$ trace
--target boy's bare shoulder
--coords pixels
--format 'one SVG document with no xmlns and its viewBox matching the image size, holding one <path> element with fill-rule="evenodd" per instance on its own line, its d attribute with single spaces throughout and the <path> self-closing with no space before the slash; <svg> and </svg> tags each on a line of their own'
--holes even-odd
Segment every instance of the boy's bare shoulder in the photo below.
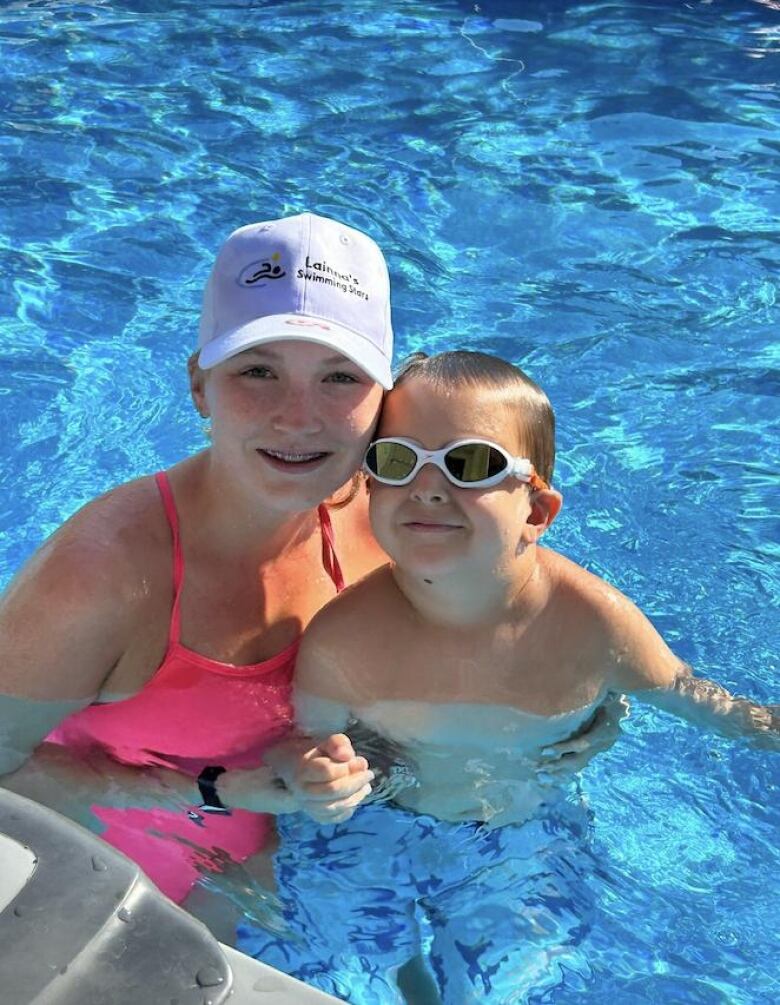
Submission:
<svg viewBox="0 0 780 1005">
<path fill-rule="evenodd" d="M 592 573 L 565 556 L 547 549 L 539 549 L 540 562 L 554 588 L 556 598 L 560 602 L 577 605 L 583 613 L 589 613 L 596 624 L 611 622 L 624 607 L 633 606 L 628 598 L 602 578 Z"/>
<path fill-rule="evenodd" d="M 321 647 L 337 645 L 341 648 L 355 642 L 360 643 L 369 631 L 383 630 L 385 625 L 393 619 L 399 605 L 400 594 L 393 578 L 390 566 L 384 565 L 348 587 L 315 615 L 304 633 L 304 643 Z"/>
<path fill-rule="evenodd" d="M 357 696 L 373 689 L 375 672 L 379 671 L 379 656 L 384 648 L 383 639 L 396 622 L 397 590 L 389 567 L 382 567 L 348 588 L 318 612 L 305 630 L 296 662 L 295 689 L 337 701 L 355 700 Z"/>
<path fill-rule="evenodd" d="M 631 691 L 667 686 L 679 671 L 682 662 L 673 654 L 649 619 L 634 602 L 615 587 L 562 555 L 545 550 L 543 562 L 549 571 L 558 600 L 571 622 L 579 625 L 593 652 L 607 670 L 611 686 L 616 690 Z"/>
</svg>

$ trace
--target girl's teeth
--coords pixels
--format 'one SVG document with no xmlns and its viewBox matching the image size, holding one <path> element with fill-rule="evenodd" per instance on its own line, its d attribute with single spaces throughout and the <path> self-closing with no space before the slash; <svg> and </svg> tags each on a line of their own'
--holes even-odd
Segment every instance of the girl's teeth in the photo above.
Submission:
<svg viewBox="0 0 780 1005">
<path fill-rule="evenodd" d="M 271 456 L 289 462 L 303 462 L 312 460 L 324 456 L 321 452 L 310 453 L 306 454 L 292 453 L 285 453 L 280 451 L 266 450 L 265 452 Z"/>
</svg>

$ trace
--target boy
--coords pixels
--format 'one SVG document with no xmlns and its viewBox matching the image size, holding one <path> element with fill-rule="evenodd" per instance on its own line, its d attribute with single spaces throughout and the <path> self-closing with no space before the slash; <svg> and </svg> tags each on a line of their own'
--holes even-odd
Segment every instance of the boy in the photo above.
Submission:
<svg viewBox="0 0 780 1005">
<path fill-rule="evenodd" d="M 296 972 L 310 981 L 327 968 L 331 989 L 361 1003 L 401 1000 L 381 977 L 414 951 L 420 909 L 432 928 L 432 964 L 445 1004 L 522 1001 L 523 987 L 536 986 L 577 940 L 588 909 L 584 884 L 587 817 L 570 786 L 539 770 L 542 750 L 583 729 L 609 694 L 629 693 L 721 733 L 780 750 L 779 706 L 764 707 L 733 697 L 717 684 L 694 678 L 637 608 L 613 587 L 538 543 L 561 509 L 562 496 L 550 486 L 554 457 L 554 416 L 546 395 L 515 366 L 479 353 L 457 352 L 411 360 L 385 400 L 378 436 L 365 457 L 371 484 L 371 523 L 376 538 L 393 560 L 329 604 L 306 631 L 296 670 L 296 717 L 300 727 L 316 737 L 344 733 L 354 720 L 405 751 L 415 778 L 394 786 L 391 805 L 323 802 L 319 819 L 338 823 L 321 829 L 303 816 L 282 817 L 279 874 L 291 922 L 306 938 L 316 962 Z M 353 751 L 345 737 L 333 737 L 305 754 L 286 784 L 301 790 L 336 773 Z"/>
</svg>

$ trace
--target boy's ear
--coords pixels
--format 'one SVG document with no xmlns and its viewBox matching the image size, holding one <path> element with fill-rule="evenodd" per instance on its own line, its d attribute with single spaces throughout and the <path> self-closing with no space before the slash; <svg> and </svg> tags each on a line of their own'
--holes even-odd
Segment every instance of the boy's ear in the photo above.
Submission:
<svg viewBox="0 0 780 1005">
<path fill-rule="evenodd" d="M 530 500 L 531 510 L 526 522 L 536 530 L 536 540 L 549 528 L 556 518 L 562 506 L 563 500 L 561 493 L 553 489 L 544 489 L 532 493 Z"/>
<path fill-rule="evenodd" d="M 209 411 L 205 396 L 205 372 L 199 367 L 198 360 L 198 353 L 194 352 L 189 358 L 187 363 L 191 397 L 196 408 L 201 417 L 205 418 L 209 416 Z"/>
</svg>

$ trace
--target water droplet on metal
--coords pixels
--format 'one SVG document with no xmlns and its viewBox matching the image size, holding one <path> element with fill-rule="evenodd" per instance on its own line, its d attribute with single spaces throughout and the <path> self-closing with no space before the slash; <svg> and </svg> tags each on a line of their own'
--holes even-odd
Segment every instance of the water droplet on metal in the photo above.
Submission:
<svg viewBox="0 0 780 1005">
<path fill-rule="evenodd" d="M 97 855 L 93 855 L 91 859 L 92 867 L 94 871 L 99 872 L 107 871 L 108 867 L 105 861 Z"/>
<path fill-rule="evenodd" d="M 22 917 L 24 910 L 21 906 L 18 906 L 14 907 L 13 912 L 14 916 L 18 917 Z"/>
<path fill-rule="evenodd" d="M 62 975 L 66 974 L 68 970 L 68 965 L 63 965 L 59 970 L 59 974 Z"/>
<path fill-rule="evenodd" d="M 127 923 L 132 923 L 133 919 L 133 916 L 131 911 L 125 908 L 120 908 L 117 913 L 117 918 L 121 921 Z"/>
<path fill-rule="evenodd" d="M 198 971 L 196 975 L 196 980 L 199 986 L 204 988 L 213 987 L 223 984 L 225 980 L 224 976 L 216 967 L 210 966 L 205 966 Z"/>
</svg>

